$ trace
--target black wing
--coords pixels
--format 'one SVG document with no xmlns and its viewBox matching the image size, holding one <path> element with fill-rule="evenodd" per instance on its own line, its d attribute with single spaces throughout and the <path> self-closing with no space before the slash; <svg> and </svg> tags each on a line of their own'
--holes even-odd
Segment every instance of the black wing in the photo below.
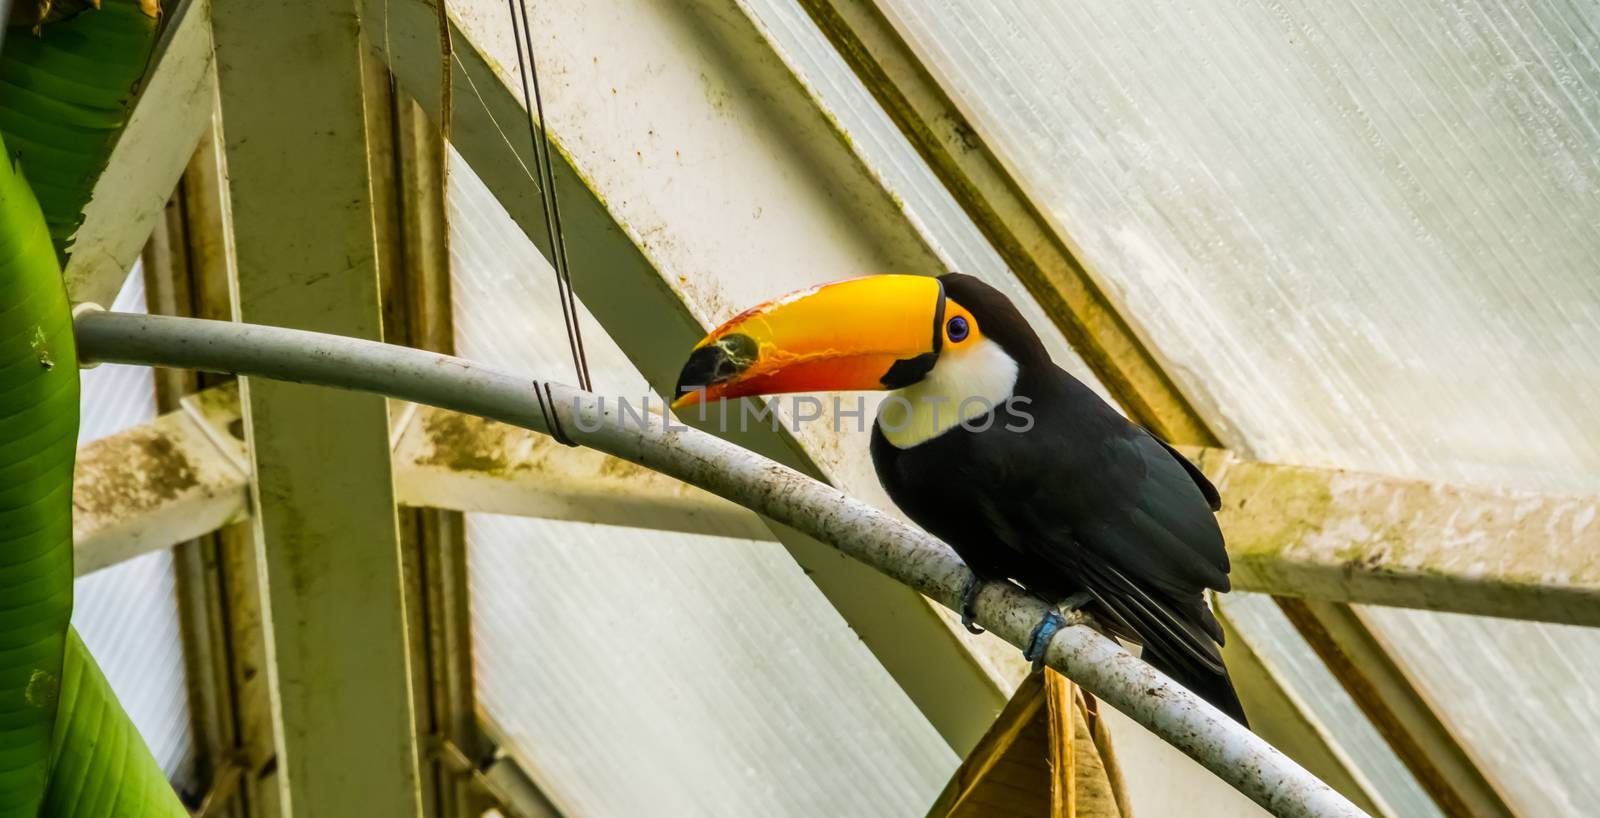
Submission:
<svg viewBox="0 0 1600 818">
<path fill-rule="evenodd" d="M 1147 430 L 1147 434 L 1153 438 L 1185 469 L 1189 476 L 1203 494 L 1211 510 L 1215 512 L 1221 510 L 1221 499 L 1220 494 L 1216 488 L 1201 470 L 1164 440 Z"/>
<path fill-rule="evenodd" d="M 1214 673 L 1223 672 L 1219 646 L 1223 633 L 1204 602 L 1204 589 L 1227 590 L 1229 562 L 1210 501 L 1216 490 L 1162 442 L 1136 426 L 1128 425 L 1084 447 L 1082 440 L 1061 439 L 1062 461 L 1073 464 L 1063 479 L 1040 482 L 1025 508 L 1031 535 L 1014 544 L 1079 581 L 1112 617 L 1114 629 L 1139 638 L 1148 648 Z M 1048 449 L 1057 438 L 1046 434 L 1033 442 Z"/>
<path fill-rule="evenodd" d="M 1125 434 L 1106 437 L 1094 445 L 1094 453 L 1085 461 L 1081 484 L 1055 486 L 1053 502 L 1032 505 L 1042 522 L 1049 520 L 1052 505 L 1079 534 L 1082 544 L 1131 576 L 1167 593 L 1181 595 L 1196 593 L 1203 589 L 1229 590 L 1229 558 L 1207 491 L 1190 475 L 1191 466 L 1145 430 L 1129 425 Z"/>
</svg>

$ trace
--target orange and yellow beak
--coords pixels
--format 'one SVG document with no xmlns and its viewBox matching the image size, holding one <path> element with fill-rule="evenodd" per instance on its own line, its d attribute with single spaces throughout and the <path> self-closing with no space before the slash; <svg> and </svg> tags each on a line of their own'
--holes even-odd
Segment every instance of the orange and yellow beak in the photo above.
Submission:
<svg viewBox="0 0 1600 818">
<path fill-rule="evenodd" d="M 910 275 L 880 275 L 841 281 L 794 293 L 747 310 L 712 332 L 694 348 L 678 379 L 674 410 L 723 398 L 798 392 L 894 389 L 919 380 L 932 366 L 940 347 L 945 300 L 942 283 L 936 278 Z"/>
</svg>

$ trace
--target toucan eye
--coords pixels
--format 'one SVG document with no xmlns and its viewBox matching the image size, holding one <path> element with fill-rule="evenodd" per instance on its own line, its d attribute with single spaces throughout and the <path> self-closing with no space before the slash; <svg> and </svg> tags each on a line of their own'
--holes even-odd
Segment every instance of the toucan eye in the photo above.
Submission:
<svg viewBox="0 0 1600 818">
<path fill-rule="evenodd" d="M 947 336 L 951 342 L 959 342 L 968 337 L 969 331 L 969 327 L 967 319 L 961 316 L 956 316 L 949 319 L 946 326 Z"/>
</svg>

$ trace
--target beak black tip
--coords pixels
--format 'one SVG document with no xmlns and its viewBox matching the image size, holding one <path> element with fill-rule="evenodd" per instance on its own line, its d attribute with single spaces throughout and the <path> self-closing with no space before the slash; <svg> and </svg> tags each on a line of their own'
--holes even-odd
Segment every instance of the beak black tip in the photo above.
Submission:
<svg viewBox="0 0 1600 818">
<path fill-rule="evenodd" d="M 742 334 L 731 334 L 720 338 L 717 342 L 697 348 L 690 355 L 679 375 L 675 389 L 675 399 L 738 376 L 754 363 L 758 355 L 758 347 L 754 339 Z"/>
<path fill-rule="evenodd" d="M 721 350 L 713 345 L 696 349 L 684 365 L 677 380 L 674 392 L 674 398 L 680 398 L 708 385 L 719 367 Z"/>
</svg>

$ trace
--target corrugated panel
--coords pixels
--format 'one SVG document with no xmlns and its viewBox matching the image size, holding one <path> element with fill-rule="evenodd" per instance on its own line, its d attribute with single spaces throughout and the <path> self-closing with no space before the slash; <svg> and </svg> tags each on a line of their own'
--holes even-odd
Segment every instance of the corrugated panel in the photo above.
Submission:
<svg viewBox="0 0 1600 818">
<path fill-rule="evenodd" d="M 1572 488 L 1600 485 L 1600 439 L 1586 409 L 1600 387 L 1600 204 L 1600 71 L 1594 62 L 1596 11 L 1557 13 L 1537 2 L 1490 9 L 1471 4 L 1271 3 L 1012 3 L 890 0 L 898 22 L 1031 192 L 1076 244 L 1192 391 L 1208 397 L 1228 435 L 1265 457 Z"/>
<path fill-rule="evenodd" d="M 171 551 L 153 552 L 76 580 L 72 620 L 136 727 L 167 775 L 180 789 L 192 784 L 194 744 L 182 640 L 176 602 L 175 573 Z"/>
<path fill-rule="evenodd" d="M 1427 698 L 1444 705 L 1451 727 L 1477 759 L 1513 797 L 1519 814 L 1542 816 L 1593 816 L 1600 793 L 1600 782 L 1591 774 L 1593 758 L 1600 753 L 1600 739 L 1590 727 L 1600 718 L 1600 701 L 1594 681 L 1600 677 L 1600 635 L 1587 628 L 1381 608 L 1363 607 L 1375 628 L 1396 651 Z"/>
<path fill-rule="evenodd" d="M 156 396 L 152 370 L 148 367 L 116 364 L 105 364 L 81 372 L 79 445 L 122 431 L 150 420 L 157 415 Z M 146 313 L 145 291 L 141 265 L 136 264 L 111 306 L 112 311 Z"/>
<path fill-rule="evenodd" d="M 1068 237 L 1230 445 L 1268 459 L 1573 492 L 1600 492 L 1600 429 L 1591 418 L 1600 376 L 1600 121 L 1600 9 L 1592 4 L 1543 2 L 1394 4 L 1363 2 L 1048 3 L 885 0 L 896 24 L 1048 215 Z M 1393 611 L 1372 611 L 1374 621 L 1520 809 L 1531 815 L 1583 815 L 1600 799 L 1600 782 L 1586 772 L 1600 738 L 1569 726 L 1600 721 L 1591 682 L 1600 666 L 1600 634 L 1588 630 Z"/>
<path fill-rule="evenodd" d="M 177 606 L 175 568 L 171 552 L 160 550 L 77 579 L 72 620 L 129 715 L 168 776 L 181 788 L 191 784 L 194 748 L 186 672 Z M 82 372 L 80 445 L 149 421 L 157 415 L 153 375 L 148 367 L 105 365 Z M 110 309 L 142 313 L 146 310 L 142 270 L 137 264 Z"/>
<path fill-rule="evenodd" d="M 557 295 L 555 273 L 546 260 L 514 223 L 460 155 L 450 149 L 448 212 L 451 234 L 452 293 L 457 349 L 465 356 L 563 383 L 573 384 L 577 381 Z M 580 301 L 579 320 L 595 390 L 609 396 L 643 396 L 651 393 L 648 385 Z"/>
<path fill-rule="evenodd" d="M 544 790 L 571 816 L 818 815 L 864 816 L 921 815 L 956 766 L 956 757 L 779 544 L 481 515 L 467 516 L 477 679 L 481 704 Z M 451 171 L 452 263 L 458 352 L 467 357 L 535 375 L 570 378 L 571 367 L 550 269 L 463 162 L 453 157 Z M 606 394 L 647 395 L 645 381 L 587 315 L 583 331 L 595 382 Z"/>
<path fill-rule="evenodd" d="M 468 516 L 471 589 L 480 702 L 564 813 L 573 816 L 920 816 L 956 765 L 956 758 L 779 544 L 485 515 Z"/>
</svg>

